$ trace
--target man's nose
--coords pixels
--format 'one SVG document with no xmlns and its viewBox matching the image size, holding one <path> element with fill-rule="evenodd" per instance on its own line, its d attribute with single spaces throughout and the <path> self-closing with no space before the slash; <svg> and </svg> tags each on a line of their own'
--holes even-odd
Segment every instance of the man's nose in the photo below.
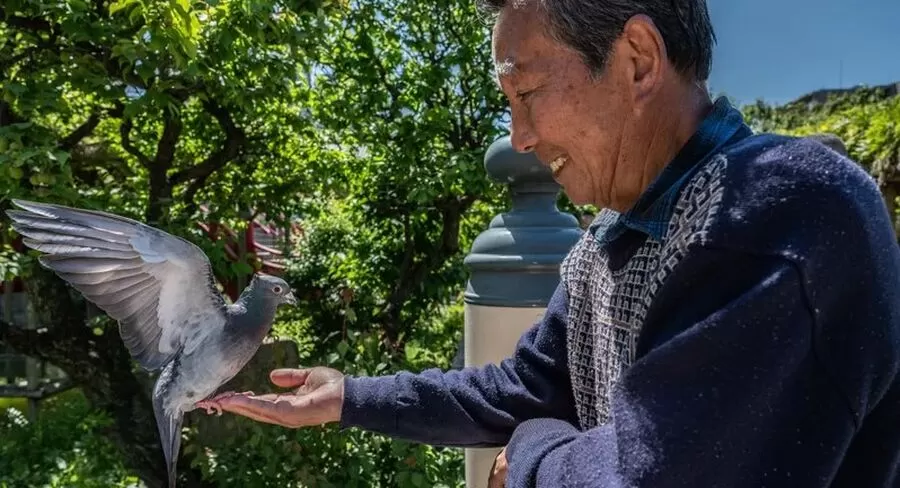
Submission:
<svg viewBox="0 0 900 488">
<path fill-rule="evenodd" d="M 529 122 L 524 118 L 513 113 L 511 117 L 511 126 L 510 141 L 512 146 L 517 152 L 524 153 L 532 152 L 537 144 L 537 138 Z"/>
</svg>

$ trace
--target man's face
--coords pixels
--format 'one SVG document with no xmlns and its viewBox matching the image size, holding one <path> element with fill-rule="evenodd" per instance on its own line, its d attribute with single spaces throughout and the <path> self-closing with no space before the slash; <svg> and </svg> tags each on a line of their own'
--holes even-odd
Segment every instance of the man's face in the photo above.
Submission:
<svg viewBox="0 0 900 488">
<path fill-rule="evenodd" d="M 592 78 L 588 67 L 577 53 L 548 36 L 539 14 L 531 7 L 515 8 L 511 6 L 503 9 L 494 27 L 493 48 L 501 88 L 509 99 L 511 111 L 511 138 L 514 148 L 521 152 L 533 151 L 542 162 L 550 166 L 569 198 L 576 204 L 593 204 L 604 207 L 627 196 L 612 183 L 626 175 L 616 174 L 620 161 L 620 149 L 633 112 L 628 91 L 627 74 L 613 54 L 603 76 L 598 79 Z"/>
</svg>

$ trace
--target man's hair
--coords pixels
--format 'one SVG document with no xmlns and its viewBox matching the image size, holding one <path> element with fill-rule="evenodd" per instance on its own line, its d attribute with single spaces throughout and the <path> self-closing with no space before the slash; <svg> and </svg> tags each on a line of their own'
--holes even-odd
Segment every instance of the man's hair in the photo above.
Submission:
<svg viewBox="0 0 900 488">
<path fill-rule="evenodd" d="M 635 15 L 644 14 L 650 18 L 660 32 L 668 52 L 668 58 L 678 72 L 692 81 L 705 82 L 708 78 L 711 70 L 713 46 L 716 40 L 709 16 L 705 0 L 476 0 L 480 9 L 489 14 L 495 14 L 505 7 L 522 8 L 532 1 L 543 16 L 543 20 L 549 31 L 549 35 L 558 41 L 569 46 L 581 55 L 594 75 L 599 75 L 604 71 L 613 42 L 621 33 L 626 22 Z"/>
</svg>

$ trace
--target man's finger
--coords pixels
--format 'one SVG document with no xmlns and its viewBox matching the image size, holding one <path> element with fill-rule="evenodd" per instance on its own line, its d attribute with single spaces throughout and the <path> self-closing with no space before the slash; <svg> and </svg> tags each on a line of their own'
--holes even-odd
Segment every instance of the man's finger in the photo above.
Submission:
<svg viewBox="0 0 900 488">
<path fill-rule="evenodd" d="M 279 394 L 265 394 L 267 395 L 252 396 L 248 395 L 234 396 L 221 399 L 217 402 L 223 409 L 232 410 L 239 409 L 258 412 L 275 412 L 275 403 L 280 400 L 283 395 Z"/>
<path fill-rule="evenodd" d="M 240 415 L 255 421 L 265 423 L 282 426 L 286 424 L 275 418 L 257 411 L 250 410 L 239 407 L 233 407 L 228 409 L 222 409 L 236 415 Z"/>
<path fill-rule="evenodd" d="M 283 368 L 274 370 L 270 374 L 270 380 L 277 386 L 285 388 L 296 388 L 302 386 L 306 381 L 311 370 L 309 369 L 297 369 Z"/>
<path fill-rule="evenodd" d="M 241 415 L 252 419 L 258 421 L 280 425 L 284 425 L 280 420 L 283 412 L 277 405 L 276 401 L 277 395 L 266 395 L 267 398 L 256 397 L 252 399 L 247 398 L 235 399 L 231 398 L 218 402 L 223 411 L 227 411 L 231 413 Z"/>
<path fill-rule="evenodd" d="M 497 456 L 491 468 L 488 483 L 488 488 L 504 488 L 506 484 L 505 482 L 506 474 L 506 469 L 505 446 Z"/>
</svg>

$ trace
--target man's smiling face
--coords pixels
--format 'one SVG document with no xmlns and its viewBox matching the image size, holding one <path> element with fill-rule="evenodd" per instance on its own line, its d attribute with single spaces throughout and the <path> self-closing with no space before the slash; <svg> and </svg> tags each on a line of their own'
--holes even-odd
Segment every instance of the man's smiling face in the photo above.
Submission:
<svg viewBox="0 0 900 488">
<path fill-rule="evenodd" d="M 514 149 L 521 152 L 533 151 L 540 160 L 551 167 L 557 180 L 574 203 L 608 206 L 616 197 L 612 184 L 616 177 L 621 142 L 632 112 L 623 93 L 624 75 L 618 74 L 615 48 L 602 78 L 592 77 L 591 71 L 577 52 L 550 37 L 532 1 L 525 6 L 502 8 L 493 31 L 493 50 L 499 85 L 509 100 L 511 111 L 511 138 Z"/>
</svg>

